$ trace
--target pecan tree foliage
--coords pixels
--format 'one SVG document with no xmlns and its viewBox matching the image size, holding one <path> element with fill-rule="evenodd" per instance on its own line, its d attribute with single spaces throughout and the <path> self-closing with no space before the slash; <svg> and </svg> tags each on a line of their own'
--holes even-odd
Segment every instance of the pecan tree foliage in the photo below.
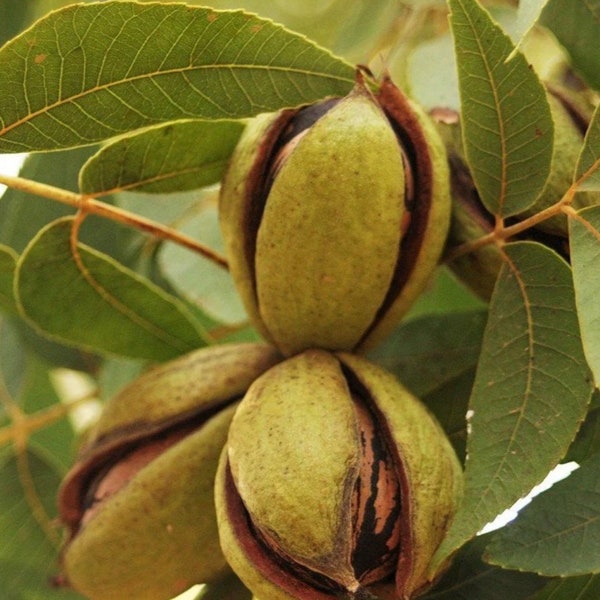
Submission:
<svg viewBox="0 0 600 600">
<path fill-rule="evenodd" d="M 103 402 L 149 367 L 212 345 L 259 340 L 229 274 L 216 214 L 218 186 L 249 118 L 348 94 L 355 84 L 358 63 L 374 94 L 388 76 L 434 121 L 446 145 L 452 192 L 452 221 L 445 251 L 428 286 L 396 329 L 367 356 L 390 371 L 435 414 L 464 464 L 464 492 L 454 518 L 434 556 L 432 569 L 454 556 L 452 565 L 422 597 L 432 599 L 594 599 L 600 594 L 600 488 L 600 405 L 595 388 L 600 376 L 600 309 L 595 297 L 600 246 L 600 117 L 596 107 L 600 88 L 600 10 L 591 3 L 563 0 L 508 2 L 442 1 L 212 2 L 210 8 L 194 4 L 112 1 L 70 4 L 61 0 L 3 1 L 0 7 L 0 182 L 8 187 L 0 200 L 0 586 L 7 599 L 81 597 L 61 583 L 58 557 L 64 533 L 57 520 L 56 499 L 60 482 L 74 460 L 81 427 L 79 409 Z M 580 466 L 571 476 L 534 499 L 512 523 L 479 537 L 482 528 L 543 480 L 556 465 L 569 460 Z M 205 598 L 250 598 L 236 579 L 225 579 L 198 592 Z M 7 175 L 5 154 L 28 153 L 18 176 Z M 65 392 L 67 374 L 86 386 Z"/>
</svg>

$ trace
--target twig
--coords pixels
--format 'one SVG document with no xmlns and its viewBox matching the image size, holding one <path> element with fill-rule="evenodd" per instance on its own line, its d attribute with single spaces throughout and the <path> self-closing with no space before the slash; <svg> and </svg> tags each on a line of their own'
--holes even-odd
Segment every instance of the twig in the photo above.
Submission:
<svg viewBox="0 0 600 600">
<path fill-rule="evenodd" d="M 522 233 L 527 230 L 552 217 L 568 211 L 576 190 L 573 184 L 559 201 L 543 210 L 510 226 L 505 227 L 501 225 L 501 221 L 497 221 L 495 229 L 491 232 L 478 238 L 459 245 L 446 254 L 443 261 L 447 263 L 464 255 L 475 251 L 482 247 L 491 243 L 495 243 L 501 245 L 508 239 Z"/>
<path fill-rule="evenodd" d="M 70 413 L 73 409 L 82 404 L 89 401 L 95 395 L 91 394 L 68 403 L 58 403 L 46 408 L 32 414 L 25 414 L 16 405 L 5 406 L 10 414 L 12 423 L 0 429 L 0 447 L 13 441 L 22 452 L 27 447 L 29 435 L 34 432 L 50 425 L 62 419 Z"/>
<path fill-rule="evenodd" d="M 156 222 L 133 213 L 97 200 L 91 197 L 76 193 L 60 188 L 19 177 L 0 175 L 0 183 L 10 188 L 41 196 L 73 207 L 83 212 L 112 220 L 148 233 L 160 239 L 171 241 L 198 253 L 222 268 L 228 270 L 227 260 L 221 255 L 209 247 L 180 232 Z"/>
</svg>

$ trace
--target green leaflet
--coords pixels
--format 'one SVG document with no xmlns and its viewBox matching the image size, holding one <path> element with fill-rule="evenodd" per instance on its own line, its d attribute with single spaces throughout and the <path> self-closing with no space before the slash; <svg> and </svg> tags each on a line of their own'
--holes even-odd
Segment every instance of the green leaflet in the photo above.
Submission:
<svg viewBox="0 0 600 600">
<path fill-rule="evenodd" d="M 577 309 L 585 353 L 597 383 L 600 382 L 600 307 L 597 300 L 598 286 L 598 262 L 600 255 L 600 207 L 590 207 L 569 216 L 569 223 L 571 254 Z"/>
<path fill-rule="evenodd" d="M 514 41 L 517 45 L 524 36 L 525 36 L 538 20 L 543 9 L 548 4 L 549 0 L 520 0 L 517 12 L 516 27 L 512 37 Z"/>
<path fill-rule="evenodd" d="M 597 107 L 587 130 L 583 146 L 581 150 L 576 170 L 575 178 L 578 190 L 600 190 L 600 108 Z"/>
<path fill-rule="evenodd" d="M 551 30 L 560 42 L 570 53 L 574 68 L 584 77 L 589 85 L 596 89 L 600 89 L 600 53 L 598 53 L 598 38 L 600 34 L 600 2 L 596 0 L 588 0 L 581 2 L 570 0 L 549 0 L 542 16 L 541 22 Z"/>
<path fill-rule="evenodd" d="M 534 574 L 505 570 L 485 563 L 482 558 L 486 546 L 490 541 L 491 535 L 487 534 L 476 538 L 464 546 L 457 555 L 453 564 L 433 590 L 423 596 L 421 600 L 489 600 L 528 600 L 534 592 L 543 585 L 544 580 Z"/>
<path fill-rule="evenodd" d="M 493 295 L 470 405 L 464 499 L 448 534 L 437 553 L 437 560 L 441 560 L 471 538 L 486 524 L 541 482 L 565 454 L 585 416 L 592 389 L 588 368 L 583 353 L 576 313 L 570 268 L 557 254 L 542 245 L 530 242 L 519 242 L 505 246 L 506 259 Z"/>
<path fill-rule="evenodd" d="M 600 453 L 596 453 L 568 477 L 554 485 L 551 489 L 537 497 L 522 511 L 516 521 L 502 530 L 487 549 L 486 560 L 505 568 L 533 571 L 546 576 L 574 576 L 600 572 Z"/>
<path fill-rule="evenodd" d="M 431 393 L 449 381 L 470 370 L 477 364 L 486 317 L 486 311 L 478 310 L 466 312 L 452 312 L 443 314 L 422 316 L 401 324 L 396 330 L 370 353 L 369 357 L 392 372 L 414 393 L 419 396 Z"/>
<path fill-rule="evenodd" d="M 82 244 L 77 245 L 79 261 L 69 243 L 73 218 L 66 217 L 58 220 L 43 228 L 26 249 L 18 262 L 16 283 L 17 301 L 22 312 L 30 322 L 47 335 L 96 352 L 157 360 L 165 360 L 207 344 L 207 339 L 191 315 L 181 302 L 136 273 L 124 267 L 109 257 Z"/>
<path fill-rule="evenodd" d="M 80 173 L 80 192 L 98 196 L 125 190 L 150 193 L 166 193 L 190 190 L 217 183 L 224 173 L 229 157 L 235 146 L 244 127 L 243 123 L 238 121 L 214 121 L 187 120 L 154 127 L 141 133 L 124 137 L 104 147 L 84 164 Z"/>
<path fill-rule="evenodd" d="M 543 86 L 520 52 L 516 52 L 510 39 L 475 0 L 449 0 L 457 63 L 461 101 L 461 120 L 466 155 L 481 199 L 489 211 L 504 218 L 522 212 L 532 205 L 544 187 L 550 171 L 553 142 L 553 122 Z"/>
<path fill-rule="evenodd" d="M 534 596 L 532 600 L 597 600 L 600 596 L 600 575 L 585 575 L 583 576 L 552 580 L 539 595 Z"/>
<path fill-rule="evenodd" d="M 353 84 L 354 71 L 351 66 L 304 38 L 266 20 L 238 11 L 217 11 L 207 8 L 173 4 L 109 1 L 100 3 L 70 5 L 48 15 L 0 50 L 0 153 L 55 149 L 88 144 L 161 122 L 190 118 L 225 119 L 249 117 L 258 113 L 314 101 L 326 96 L 347 93 Z"/>
</svg>

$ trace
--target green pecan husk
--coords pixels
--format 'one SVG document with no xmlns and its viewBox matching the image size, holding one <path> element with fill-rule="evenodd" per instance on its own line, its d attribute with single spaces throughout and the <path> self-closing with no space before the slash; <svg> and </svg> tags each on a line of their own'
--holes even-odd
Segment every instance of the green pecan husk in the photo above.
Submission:
<svg viewBox="0 0 600 600">
<path fill-rule="evenodd" d="M 214 478 L 219 457 L 236 404 L 254 379 L 279 360 L 280 356 L 274 349 L 262 344 L 231 344 L 202 349 L 151 369 L 128 385 L 106 404 L 98 423 L 86 438 L 76 462 L 63 481 L 59 495 L 59 515 L 67 530 L 67 537 L 61 555 L 62 574 L 70 586 L 93 600 L 121 600 L 125 598 L 142 598 L 146 600 L 168 600 L 194 584 L 216 581 L 230 571 L 219 546 L 213 495 Z"/>
<path fill-rule="evenodd" d="M 370 593 L 385 599 L 405 599 L 429 587 L 440 573 L 431 573 L 428 566 L 454 515 L 462 489 L 462 469 L 443 430 L 426 408 L 387 371 L 353 354 L 308 350 L 271 368 L 252 385 L 235 412 L 219 467 L 215 489 L 218 521 L 223 551 L 232 568 L 255 596 L 265 600 L 332 600 L 336 598 L 368 598 Z"/>
<path fill-rule="evenodd" d="M 449 223 L 449 181 L 445 149 L 430 119 L 386 77 L 374 92 L 360 81 L 347 97 L 329 99 L 312 106 L 260 116 L 249 124 L 235 152 L 221 188 L 220 219 L 231 271 L 250 318 L 261 334 L 288 355 L 312 347 L 363 351 L 384 337 L 408 310 L 431 277 L 443 247 Z"/>
</svg>

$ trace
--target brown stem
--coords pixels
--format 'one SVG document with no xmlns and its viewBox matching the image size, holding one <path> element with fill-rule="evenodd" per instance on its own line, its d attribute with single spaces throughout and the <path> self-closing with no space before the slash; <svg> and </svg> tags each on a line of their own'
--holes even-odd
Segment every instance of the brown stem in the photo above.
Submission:
<svg viewBox="0 0 600 600">
<path fill-rule="evenodd" d="M 576 184 L 573 184 L 559 201 L 543 210 L 515 224 L 505 227 L 502 224 L 502 220 L 497 218 L 495 230 L 481 237 L 459 245 L 446 254 L 443 261 L 447 263 L 463 255 L 473 252 L 486 245 L 492 243 L 499 245 L 503 245 L 506 240 L 519 234 L 535 226 L 544 221 L 561 213 L 567 213 L 571 211 L 570 205 L 576 192 Z"/>
<path fill-rule="evenodd" d="M 40 499 L 37 488 L 32 475 L 29 462 L 28 445 L 31 433 L 48 426 L 62 419 L 76 406 L 89 400 L 91 396 L 86 396 L 68 404 L 59 403 L 32 414 L 26 414 L 21 409 L 7 394 L 0 393 L 0 399 L 2 404 L 12 421 L 10 425 L 0 429 L 0 446 L 13 442 L 19 481 L 26 501 L 34 518 L 45 533 L 48 540 L 58 548 L 61 542 L 61 537 L 53 525 L 50 516 Z"/>
<path fill-rule="evenodd" d="M 64 418 L 76 407 L 87 402 L 94 397 L 94 394 L 90 394 L 67 403 L 58 403 L 46 408 L 32 414 L 24 414 L 17 405 L 12 403 L 8 407 L 6 401 L 3 404 L 10 414 L 12 423 L 0 429 L 0 447 L 9 443 L 13 442 L 19 451 L 25 451 L 27 447 L 30 434 L 43 428 L 47 427 Z"/>
<path fill-rule="evenodd" d="M 444 263 L 449 263 L 458 258 L 466 254 L 473 252 L 486 245 L 497 241 L 498 235 L 496 231 L 493 231 L 479 238 L 461 244 L 453 248 L 444 255 L 443 260 Z"/>
<path fill-rule="evenodd" d="M 87 196 L 52 186 L 19 177 L 0 175 L 0 183 L 8 187 L 47 198 L 73 207 L 86 213 L 106 218 L 137 229 L 161 239 L 171 241 L 187 248 L 203 256 L 217 265 L 227 270 L 228 266 L 227 260 L 221 255 L 209 247 L 169 227 L 120 208 L 110 205 Z"/>
</svg>

